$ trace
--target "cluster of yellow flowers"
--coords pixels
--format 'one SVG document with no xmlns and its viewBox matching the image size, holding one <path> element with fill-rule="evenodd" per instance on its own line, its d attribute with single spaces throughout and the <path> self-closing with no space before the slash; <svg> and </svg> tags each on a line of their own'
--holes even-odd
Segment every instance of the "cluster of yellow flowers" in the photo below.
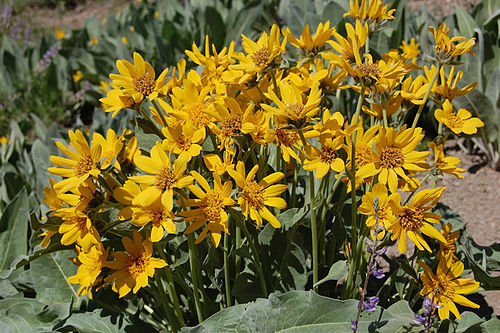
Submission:
<svg viewBox="0 0 500 333">
<path fill-rule="evenodd" d="M 289 168 L 296 174 L 301 167 L 321 178 L 333 175 L 352 188 L 366 190 L 358 212 L 369 216 L 365 224 L 371 228 L 384 228 L 376 237 L 384 237 L 387 230 L 402 254 L 407 250 L 407 235 L 419 250 L 432 251 L 422 233 L 442 243 L 442 254 L 436 276 L 424 265 L 422 295 L 430 294 L 436 304 L 444 305 L 439 311 L 440 318 L 447 318 L 449 311 L 460 317 L 453 302 L 476 307 L 459 294 L 473 290 L 477 283 L 457 278 L 464 269 L 452 251 L 456 236 L 447 225 L 440 232 L 431 225 L 440 221 L 440 216 L 431 212 L 443 193 L 444 187 L 417 191 L 421 183 L 415 175 L 420 172 L 449 173 L 461 178 L 464 170 L 457 167 L 460 160 L 443 154 L 444 127 L 456 134 L 473 134 L 483 123 L 465 110 L 454 111 L 450 101 L 473 90 L 473 83 L 459 90 L 456 85 L 464 73 L 458 72 L 453 81 L 455 58 L 472 49 L 475 39 L 450 38 L 444 22 L 438 29 L 430 28 L 436 39 L 436 66 L 424 67 L 424 74 L 413 79 L 411 72 L 422 69 L 416 63 L 420 47 L 414 40 L 401 46 L 402 52 L 392 49 L 375 60 L 370 52 L 368 40 L 371 33 L 382 28 L 385 21 L 395 18 L 381 1 L 352 0 L 348 14 L 353 20 L 345 25 L 346 36 L 342 36 L 327 22 L 318 26 L 313 35 L 307 25 L 298 39 L 287 29 L 281 30 L 275 25 L 254 41 L 242 35 L 243 52 L 235 52 L 235 42 L 219 51 L 206 38 L 203 52 L 195 45 L 186 54 L 200 69 L 186 72 L 186 61 L 182 58 L 167 80 L 168 68 L 157 77 L 152 66 L 137 53 L 133 55 L 134 63 L 118 59 L 116 66 L 120 74 L 110 74 L 111 88 L 101 101 L 105 110 L 114 116 L 121 110 L 129 108 L 148 121 L 159 139 L 149 152 L 138 149 L 137 140 L 131 131 L 118 136 L 111 128 L 106 137 L 94 132 L 90 145 L 81 131 L 69 131 L 70 145 L 57 142 L 59 148 L 68 158 L 53 156 L 50 172 L 63 178 L 46 189 L 46 203 L 62 222 L 57 230 L 46 231 L 44 245 L 56 233 L 62 234 L 61 243 L 65 245 L 76 243 L 78 271 L 68 282 L 81 284 L 81 295 L 110 281 L 120 297 L 147 285 L 155 269 L 167 265 L 164 260 L 152 257 L 152 244 L 177 231 L 176 222 L 186 221 L 185 235 L 199 230 L 197 244 L 209 235 L 214 247 L 218 247 L 222 233 L 228 234 L 228 210 L 237 209 L 260 228 L 263 219 L 278 229 L 281 224 L 274 214 L 288 205 L 281 196 L 294 181 L 284 177 Z M 438 140 L 429 144 L 436 157 L 432 166 L 426 161 L 431 152 L 417 150 L 424 136 L 416 122 L 429 98 L 438 105 L 434 116 L 441 125 Z M 144 241 L 136 229 L 132 238 L 122 237 L 124 251 L 108 253 L 100 241 L 117 223 L 128 222 L 141 229 Z M 328 110 L 329 98 L 350 88 L 359 94 L 358 106 L 349 123 L 343 114 Z M 296 48 L 300 56 L 293 68 L 283 62 L 289 44 Z M 104 221 L 101 212 L 109 207 L 119 207 L 118 221 Z M 415 105 L 419 108 L 413 126 L 401 125 L 407 114 Z M 270 173 L 268 162 L 271 150 L 276 152 L 276 168 Z M 444 65 L 452 67 L 447 75 Z M 401 193 L 408 198 L 403 203 Z"/>
</svg>

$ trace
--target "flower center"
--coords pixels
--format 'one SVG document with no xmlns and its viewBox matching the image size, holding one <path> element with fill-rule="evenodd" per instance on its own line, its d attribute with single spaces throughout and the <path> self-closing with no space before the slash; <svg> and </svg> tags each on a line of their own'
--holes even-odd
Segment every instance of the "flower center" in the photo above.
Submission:
<svg viewBox="0 0 500 333">
<path fill-rule="evenodd" d="M 205 216 L 209 222 L 217 222 L 220 218 L 221 212 L 223 208 L 223 199 L 220 194 L 216 192 L 208 193 L 204 196 L 201 202 L 202 209 Z"/>
<path fill-rule="evenodd" d="M 380 156 L 380 163 L 381 167 L 386 168 L 395 168 L 403 166 L 405 160 L 404 155 L 401 149 L 400 148 L 392 147 L 383 147 Z"/>
<path fill-rule="evenodd" d="M 376 64 L 365 63 L 361 63 L 361 64 L 356 65 L 356 69 L 362 73 L 361 77 L 364 77 L 371 76 L 377 79 L 378 80 L 379 79 L 382 72 Z"/>
<path fill-rule="evenodd" d="M 418 208 L 406 208 L 400 216 L 400 224 L 403 229 L 411 231 L 415 231 L 422 227 L 423 225 L 424 212 L 420 209 Z"/>
<path fill-rule="evenodd" d="M 336 154 L 334 149 L 331 147 L 322 147 L 322 149 L 320 157 L 321 162 L 329 164 L 332 164 L 336 158 Z"/>
<path fill-rule="evenodd" d="M 155 81 L 150 78 L 148 74 L 144 74 L 137 77 L 133 80 L 133 86 L 136 91 L 139 92 L 144 95 L 147 96 L 153 92 L 156 84 Z"/>
<path fill-rule="evenodd" d="M 161 225 L 161 222 L 164 220 L 165 216 L 165 212 L 161 210 L 154 210 L 149 212 L 149 216 L 151 220 L 152 223 L 156 226 Z"/>
<path fill-rule="evenodd" d="M 284 111 L 289 115 L 291 119 L 296 119 L 300 118 L 301 114 L 304 109 L 304 105 L 301 103 L 290 103 L 292 104 L 287 104 Z"/>
<path fill-rule="evenodd" d="M 135 256 L 131 256 L 129 257 L 128 266 L 127 270 L 131 277 L 135 279 L 137 276 L 144 272 L 146 267 L 148 263 L 148 259 L 145 254 L 146 253 L 140 253 L 139 255 Z"/>
<path fill-rule="evenodd" d="M 197 129 L 201 128 L 207 125 L 210 121 L 209 116 L 204 112 L 205 110 L 205 105 L 198 103 L 187 106 L 186 112 L 187 112 L 189 118 L 193 124 L 196 130 Z"/>
<path fill-rule="evenodd" d="M 222 136 L 226 138 L 241 134 L 242 119 L 242 115 L 236 114 L 225 119 L 222 125 Z"/>
<path fill-rule="evenodd" d="M 259 184 L 254 181 L 253 181 L 246 183 L 243 190 L 242 191 L 242 195 L 243 197 L 248 203 L 251 207 L 258 210 L 262 208 L 264 205 L 264 197 L 262 188 Z"/>
<path fill-rule="evenodd" d="M 192 144 L 190 140 L 189 140 L 184 136 L 183 135 L 178 138 L 176 143 L 179 148 L 184 151 L 188 151 L 191 147 Z"/>
<path fill-rule="evenodd" d="M 253 53 L 252 58 L 253 61 L 256 66 L 263 66 L 267 65 L 268 62 L 271 55 L 270 50 L 266 47 L 264 47 Z"/>
<path fill-rule="evenodd" d="M 372 161 L 371 156 L 371 149 L 365 145 L 361 144 L 357 144 L 356 147 L 355 155 L 356 165 L 359 167 L 363 166 L 371 162 Z"/>
<path fill-rule="evenodd" d="M 173 187 L 177 182 L 177 180 L 174 173 L 170 168 L 164 167 L 158 174 L 155 180 L 155 186 L 162 192 L 164 192 L 173 188 Z"/>
<path fill-rule="evenodd" d="M 449 127 L 454 128 L 463 128 L 463 123 L 462 119 L 457 116 L 453 113 L 450 113 L 448 116 L 448 121 Z"/>
<path fill-rule="evenodd" d="M 94 163 L 90 154 L 86 154 L 78 160 L 77 164 L 75 166 L 75 176 L 78 177 L 82 176 L 90 172 L 93 167 Z"/>
<path fill-rule="evenodd" d="M 384 226 L 390 219 L 389 219 L 392 215 L 392 210 L 389 205 L 385 204 L 379 207 L 378 214 L 378 222 L 380 226 Z"/>
<path fill-rule="evenodd" d="M 438 294 L 435 296 L 444 296 L 450 298 L 454 295 L 454 290 L 453 286 L 449 283 L 449 279 L 445 276 L 436 276 L 436 280 L 433 280 L 433 290 Z"/>
<path fill-rule="evenodd" d="M 298 135 L 295 131 L 286 129 L 276 129 L 276 135 L 279 142 L 286 146 L 290 146 L 295 143 L 298 139 Z"/>
</svg>

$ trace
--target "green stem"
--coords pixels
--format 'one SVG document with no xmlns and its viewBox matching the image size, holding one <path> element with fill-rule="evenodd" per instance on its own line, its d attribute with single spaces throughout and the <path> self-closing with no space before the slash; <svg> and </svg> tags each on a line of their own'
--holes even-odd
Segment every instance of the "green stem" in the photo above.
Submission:
<svg viewBox="0 0 500 333">
<path fill-rule="evenodd" d="M 159 138 L 160 137 L 162 140 L 166 138 L 165 137 L 162 131 L 158 127 L 155 122 L 149 115 L 146 111 L 142 109 L 142 105 L 138 110 L 139 113 L 150 123 Z"/>
<path fill-rule="evenodd" d="M 195 261 L 196 259 L 196 252 L 194 240 L 194 235 L 195 234 L 191 233 L 187 235 L 188 239 L 189 253 L 190 264 L 191 276 L 193 287 L 194 293 L 193 297 L 194 297 L 195 304 L 197 317 L 200 324 L 203 320 L 203 316 L 199 296 L 200 298 L 200 294 L 198 288 L 198 274 Z"/>
<path fill-rule="evenodd" d="M 281 97 L 279 89 L 277 83 L 276 77 L 274 71 L 275 70 L 271 70 L 271 74 L 274 90 L 277 97 L 281 99 Z"/>
<path fill-rule="evenodd" d="M 161 304 L 163 308 L 168 319 L 170 325 L 172 325 L 172 329 L 175 331 L 179 331 L 180 328 L 175 316 L 169 306 L 167 298 L 165 292 L 163 284 L 159 275 L 160 274 L 155 274 L 155 278 L 156 286 L 158 290 L 160 297 Z"/>
<path fill-rule="evenodd" d="M 424 98 L 424 103 L 422 103 L 419 107 L 411 128 L 415 128 L 418 122 L 420 116 L 425 105 L 427 101 L 433 86 L 437 78 L 442 67 L 442 64 L 439 64 L 437 70 L 432 78 L 425 95 Z"/>
<path fill-rule="evenodd" d="M 228 234 L 224 233 L 224 269 L 225 287 L 226 303 L 226 307 L 230 307 L 232 305 L 231 294 L 230 280 L 229 269 L 229 247 L 228 242 L 229 244 Z"/>
<path fill-rule="evenodd" d="M 388 122 L 387 111 L 384 105 L 383 108 L 383 120 L 384 128 L 387 128 L 388 126 Z"/>
<path fill-rule="evenodd" d="M 312 171 L 309 171 L 309 189 L 310 201 L 311 223 L 311 229 L 312 251 L 312 257 L 313 279 L 313 286 L 315 286 L 319 280 L 318 261 L 318 237 L 317 222 L 315 193 L 314 187 L 315 189 L 314 175 Z M 305 148 L 308 145 L 301 128 L 299 130 L 299 135 Z M 317 292 L 318 288 L 317 286 L 312 288 Z"/>
<path fill-rule="evenodd" d="M 158 104 L 159 103 L 155 100 L 153 100 L 152 103 L 159 115 L 163 124 L 163 126 L 167 126 L 167 121 L 164 115 L 162 110 Z"/>
<path fill-rule="evenodd" d="M 263 272 L 263 268 L 260 260 L 259 253 L 252 237 L 249 232 L 247 228 L 244 220 L 243 220 L 240 215 L 237 219 L 250 246 L 252 253 L 252 257 L 256 268 L 264 298 L 268 298 L 268 293 L 265 278 Z"/>
</svg>

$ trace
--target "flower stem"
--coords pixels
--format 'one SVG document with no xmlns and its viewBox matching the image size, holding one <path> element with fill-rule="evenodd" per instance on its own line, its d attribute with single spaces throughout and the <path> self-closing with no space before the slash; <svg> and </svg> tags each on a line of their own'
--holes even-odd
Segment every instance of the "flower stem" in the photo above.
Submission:
<svg viewBox="0 0 500 333">
<path fill-rule="evenodd" d="M 188 240 L 189 253 L 190 265 L 191 275 L 193 286 L 194 295 L 193 295 L 195 303 L 196 310 L 198 321 L 201 323 L 203 320 L 203 315 L 199 298 L 200 296 L 198 288 L 198 274 L 195 263 L 196 257 L 196 252 L 194 240 L 194 233 L 187 234 Z"/>
<path fill-rule="evenodd" d="M 226 307 L 230 307 L 232 304 L 231 293 L 229 269 L 229 243 L 228 234 L 224 233 L 224 271 L 225 287 L 226 303 Z"/>
<path fill-rule="evenodd" d="M 159 115 L 163 124 L 163 126 L 167 126 L 167 121 L 163 113 L 163 112 L 158 103 L 156 100 L 153 100 L 152 103 Z"/>
<path fill-rule="evenodd" d="M 420 116 L 425 105 L 427 101 L 433 86 L 437 78 L 442 67 L 442 66 L 441 62 L 438 66 L 437 70 L 432 78 L 425 95 L 424 98 L 424 103 L 422 103 L 419 107 L 411 128 L 415 128 L 418 122 Z"/>
<path fill-rule="evenodd" d="M 250 246 L 252 253 L 252 257 L 253 257 L 260 283 L 262 292 L 264 297 L 266 298 L 268 297 L 268 293 L 265 278 L 263 272 L 263 268 L 260 260 L 259 253 L 252 237 L 249 232 L 247 228 L 244 220 L 243 220 L 240 215 L 237 219 Z"/>
<path fill-rule="evenodd" d="M 172 325 L 172 329 L 175 331 L 179 331 L 179 325 L 177 321 L 176 319 L 175 321 L 175 316 L 169 306 L 162 281 L 159 275 L 160 274 L 155 274 L 155 278 L 156 286 L 158 290 L 160 297 L 161 304 L 163 308 L 168 319 L 170 325 Z"/>
</svg>

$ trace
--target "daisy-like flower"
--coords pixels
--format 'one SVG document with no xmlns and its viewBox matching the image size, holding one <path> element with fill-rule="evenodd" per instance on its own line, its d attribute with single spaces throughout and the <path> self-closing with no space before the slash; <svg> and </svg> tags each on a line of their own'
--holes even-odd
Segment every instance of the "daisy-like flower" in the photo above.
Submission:
<svg viewBox="0 0 500 333">
<path fill-rule="evenodd" d="M 174 127 L 167 126 L 162 128 L 162 132 L 165 136 L 166 139 L 162 141 L 162 146 L 165 150 L 178 155 L 177 160 L 187 164 L 192 158 L 199 155 L 202 149 L 201 145 L 205 138 L 205 128 L 200 128 L 196 130 L 189 123 L 185 123 Z"/>
<path fill-rule="evenodd" d="M 473 134 L 477 132 L 477 128 L 485 126 L 484 124 L 479 118 L 473 117 L 471 113 L 467 110 L 463 108 L 460 109 L 456 115 L 453 111 L 453 107 L 450 101 L 446 100 L 443 104 L 443 109 L 436 109 L 434 114 L 436 119 L 443 124 L 450 130 L 456 134 L 464 133 L 467 134 Z"/>
<path fill-rule="evenodd" d="M 282 124 L 278 123 L 278 128 L 272 131 L 270 137 L 271 141 L 275 141 L 276 145 L 281 149 L 283 159 L 286 163 L 290 163 L 290 157 L 294 158 L 297 162 L 301 163 L 301 160 L 297 154 L 293 149 L 300 150 L 300 145 L 302 145 L 300 137 L 297 131 L 289 129 L 284 128 L 280 128 L 280 126 L 286 126 L 286 124 Z"/>
<path fill-rule="evenodd" d="M 233 151 L 225 150 L 224 160 L 223 162 L 218 155 L 214 154 L 208 154 L 203 156 L 204 163 L 208 170 L 220 176 L 224 174 L 229 170 L 234 168 L 233 161 L 234 155 Z"/>
<path fill-rule="evenodd" d="M 58 156 L 51 156 L 51 162 L 59 167 L 48 167 L 48 171 L 53 174 L 67 178 L 54 185 L 54 187 L 59 193 L 63 193 L 73 188 L 77 188 L 90 177 L 96 177 L 101 173 L 97 165 L 101 157 L 102 148 L 98 144 L 90 146 L 80 130 L 74 132 L 70 130 L 68 133 L 71 143 L 69 147 L 64 146 L 63 142 L 55 142 L 58 148 L 69 157 L 69 159 Z"/>
<path fill-rule="evenodd" d="M 366 178 L 378 174 L 378 181 L 383 184 L 387 184 L 392 194 L 396 192 L 398 185 L 398 176 L 404 180 L 409 182 L 409 177 L 405 174 L 406 169 L 411 175 L 418 171 L 430 170 L 430 167 L 425 160 L 430 153 L 429 151 L 421 152 L 414 150 L 418 145 L 424 136 L 421 128 L 411 129 L 403 128 L 397 132 L 394 128 L 381 128 L 374 142 L 375 149 L 371 151 L 372 155 L 372 162 L 360 167 L 356 174 L 361 178 Z"/>
<path fill-rule="evenodd" d="M 348 63 L 356 63 L 356 57 L 359 57 L 360 49 L 364 47 L 369 34 L 368 24 L 363 25 L 359 20 L 356 20 L 355 27 L 349 23 L 345 23 L 345 27 L 347 32 L 347 39 L 334 30 L 333 33 L 336 41 L 330 40 L 326 42 L 339 54 L 328 52 L 322 54 L 323 58 L 332 62 L 337 65 L 341 65 L 344 61 Z M 360 58 L 358 62 L 361 62 Z"/>
<path fill-rule="evenodd" d="M 446 76 L 444 66 L 440 70 L 439 76 L 439 80 L 436 80 L 432 88 L 433 93 L 432 98 L 438 105 L 442 105 L 445 100 L 447 99 L 451 101 L 457 97 L 466 95 L 472 91 L 476 87 L 477 83 L 473 82 L 462 88 L 458 88 L 457 84 L 461 79 L 463 75 L 463 71 L 458 71 L 453 81 L 454 71 L 455 67 L 452 65 L 449 73 L 447 78 Z M 431 78 L 436 74 L 437 68 L 433 65 L 430 69 L 426 66 L 424 67 L 425 75 L 427 83 L 431 82 Z"/>
<path fill-rule="evenodd" d="M 467 52 L 473 55 L 475 54 L 472 50 L 475 44 L 475 37 L 467 40 L 464 36 L 449 37 L 449 27 L 448 29 L 444 21 L 437 29 L 431 26 L 427 28 L 433 33 L 436 43 L 435 48 L 436 58 L 440 63 L 445 64 L 455 64 L 454 59 L 458 56 L 463 54 Z"/>
<path fill-rule="evenodd" d="M 305 146 L 304 151 L 307 158 L 304 161 L 303 169 L 310 171 L 316 171 L 316 178 L 322 178 L 331 170 L 338 172 L 336 173 L 343 171 L 345 167 L 345 163 L 339 156 L 338 152 L 341 148 L 345 148 L 343 143 L 344 139 L 343 136 L 332 137 L 324 135 L 320 137 L 319 141 L 321 145 L 321 149 L 315 146 L 309 145 Z"/>
<path fill-rule="evenodd" d="M 402 46 L 401 44 L 400 48 L 403 52 L 403 56 L 407 59 L 412 61 L 411 62 L 415 64 L 417 58 L 420 53 L 419 45 L 421 44 L 415 42 L 415 38 L 412 37 L 409 44 L 408 44 L 404 41 L 402 41 Z"/>
<path fill-rule="evenodd" d="M 103 109 L 107 112 L 113 112 L 112 117 L 114 118 L 118 112 L 123 109 L 127 108 L 133 105 L 134 101 L 132 97 L 123 95 L 121 89 L 113 89 L 108 91 L 106 97 L 100 98 L 99 100 L 102 104 Z"/>
<path fill-rule="evenodd" d="M 374 230 L 377 223 L 383 230 L 377 234 L 380 241 L 384 237 L 386 228 L 394 222 L 396 218 L 392 211 L 391 205 L 394 205 L 398 198 L 396 194 L 388 195 L 387 187 L 381 183 L 377 183 L 373 187 L 371 191 L 362 196 L 362 203 L 358 208 L 359 212 L 364 215 L 369 215 L 366 221 L 366 225 L 371 228 L 371 234 L 374 239 Z"/>
<path fill-rule="evenodd" d="M 425 78 L 423 76 L 419 76 L 413 81 L 411 75 L 404 80 L 402 84 L 400 89 L 395 94 L 402 97 L 401 105 L 402 104 L 404 110 L 409 110 L 415 105 L 420 105 L 425 103 L 425 95 L 428 88 L 428 82 L 425 82 Z"/>
<path fill-rule="evenodd" d="M 164 83 L 168 70 L 166 68 L 155 81 L 155 72 L 153 68 L 149 63 L 144 61 L 140 53 L 134 52 L 133 56 L 134 60 L 134 64 L 133 64 L 126 60 L 116 60 L 116 66 L 120 74 L 109 74 L 113 87 L 120 87 L 120 91 L 123 96 L 131 96 L 136 104 L 140 102 L 147 97 L 151 100 L 156 99 Z"/>
<path fill-rule="evenodd" d="M 464 279 L 459 278 L 464 270 L 464 266 L 462 262 L 458 261 L 451 263 L 447 262 L 445 259 L 441 258 L 438 265 L 436 274 L 424 263 L 419 260 L 419 264 L 424 268 L 424 272 L 420 276 L 424 286 L 420 293 L 423 296 L 427 295 L 432 301 L 432 303 L 437 305 L 440 320 L 449 319 L 450 312 L 454 314 L 457 319 L 462 319 L 455 303 L 468 307 L 475 308 L 479 308 L 480 306 L 472 302 L 462 295 L 475 291 L 479 287 L 479 283 L 470 278 Z"/>
<path fill-rule="evenodd" d="M 241 132 L 245 134 L 249 134 L 254 142 L 261 145 L 266 145 L 274 140 L 273 135 L 274 131 L 269 128 L 269 120 L 271 117 L 271 115 L 264 111 L 260 110 L 253 113 L 249 113 L 246 117 L 242 119 Z"/>
<path fill-rule="evenodd" d="M 440 242 L 440 249 L 437 256 L 442 256 L 446 260 L 448 264 L 451 264 L 458 260 L 456 253 L 456 247 L 455 243 L 459 240 L 460 236 L 460 230 L 458 229 L 452 232 L 452 223 L 448 223 L 443 225 L 442 224 L 441 233 L 446 240 L 445 243 Z"/>
<path fill-rule="evenodd" d="M 79 70 L 77 70 L 73 76 L 71 77 L 73 77 L 73 81 L 76 83 L 82 79 L 83 77 L 83 75 L 81 71 Z"/>
<path fill-rule="evenodd" d="M 258 229 L 262 224 L 262 219 L 267 220 L 274 228 L 278 228 L 282 225 L 277 218 L 272 214 L 266 206 L 276 207 L 280 209 L 286 208 L 286 201 L 278 196 L 287 190 L 288 186 L 284 184 L 279 184 L 271 185 L 282 179 L 285 176 L 280 172 L 276 172 L 264 177 L 261 181 L 257 182 L 253 180 L 258 170 L 259 166 L 255 165 L 245 177 L 245 166 L 243 162 L 239 161 L 234 170 L 229 170 L 228 172 L 241 190 L 241 194 L 237 201 L 240 206 L 243 214 L 247 219 L 250 214 L 250 218 L 256 222 Z"/>
<path fill-rule="evenodd" d="M 62 236 L 60 241 L 62 245 L 70 245 L 76 242 L 76 243 L 82 247 L 83 251 L 89 251 L 92 246 L 97 245 L 101 243 L 100 236 L 97 230 L 88 216 L 84 212 L 77 210 L 63 210 L 54 211 L 54 215 L 62 218 L 64 222 L 60 226 L 58 231 Z"/>
<path fill-rule="evenodd" d="M 287 39 L 285 38 L 280 44 L 280 30 L 277 25 L 273 25 L 269 35 L 263 31 L 256 43 L 242 34 L 242 45 L 247 55 L 241 54 L 235 54 L 235 58 L 239 60 L 239 64 L 229 66 L 229 71 L 223 74 L 224 81 L 236 81 L 235 83 L 241 84 L 247 82 L 256 74 L 264 72 L 265 70 L 279 62 L 281 54 L 285 52 Z M 235 71 L 240 73 L 235 73 Z"/>
<path fill-rule="evenodd" d="M 116 260 L 105 262 L 104 266 L 116 270 L 112 274 L 105 278 L 105 282 L 113 282 L 112 290 L 119 294 L 120 298 L 126 295 L 131 291 L 135 294 L 139 289 L 148 285 L 148 277 L 153 277 L 156 268 L 164 268 L 167 264 L 164 260 L 152 257 L 153 250 L 151 240 L 147 238 L 142 241 L 138 231 L 134 229 L 133 236 L 133 240 L 127 237 L 122 238 L 123 245 L 126 251 L 119 251 L 110 253 Z"/>
<path fill-rule="evenodd" d="M 131 223 L 141 227 L 146 225 L 150 222 L 152 223 L 151 236 L 151 242 L 159 242 L 164 236 L 164 230 L 172 234 L 176 234 L 176 226 L 173 220 L 175 217 L 173 213 L 165 208 L 160 199 L 158 199 L 148 206 L 132 206 L 132 218 Z"/>
<path fill-rule="evenodd" d="M 222 184 L 219 176 L 214 173 L 214 189 L 211 189 L 206 179 L 196 171 L 190 172 L 202 188 L 190 184 L 189 189 L 197 198 L 184 200 L 184 204 L 188 207 L 199 207 L 194 209 L 184 211 L 178 214 L 184 217 L 184 220 L 190 224 L 183 233 L 188 234 L 200 229 L 207 221 L 207 224 L 195 241 L 196 244 L 200 243 L 210 233 L 212 243 L 216 248 L 219 245 L 222 231 L 229 235 L 228 224 L 228 216 L 224 208 L 227 206 L 235 204 L 235 202 L 230 196 L 232 189 L 232 182 L 228 181 Z"/>
<path fill-rule="evenodd" d="M 193 177 L 184 174 L 187 165 L 184 161 L 176 160 L 172 165 L 171 160 L 171 156 L 167 154 L 162 147 L 160 142 L 157 142 L 155 146 L 151 149 L 150 157 L 141 155 L 135 158 L 135 163 L 138 168 L 150 174 L 151 175 L 142 175 L 129 177 L 129 179 L 148 187 L 133 199 L 133 205 L 147 206 L 152 205 L 159 197 L 166 209 L 171 211 L 173 208 L 173 196 L 175 188 L 183 188 L 189 185 L 193 182 Z"/>
<path fill-rule="evenodd" d="M 105 169 L 110 166 L 111 162 L 116 158 L 122 149 L 124 144 L 122 136 L 118 137 L 112 129 L 108 129 L 107 134 L 105 139 L 101 134 L 96 132 L 93 134 L 92 145 L 101 145 L 101 155 L 100 159 L 102 159 L 101 164 L 101 168 Z M 113 165 L 116 169 L 121 170 L 120 165 L 116 159 Z"/>
<path fill-rule="evenodd" d="M 445 157 L 443 150 L 443 144 L 436 146 L 435 142 L 430 142 L 428 145 L 432 150 L 434 154 L 434 165 L 437 170 L 442 173 L 446 173 L 454 175 L 458 178 L 465 178 L 461 173 L 463 173 L 467 170 L 460 168 L 456 166 L 461 162 L 459 158 L 450 156 Z"/>
<path fill-rule="evenodd" d="M 390 203 L 393 213 L 397 218 L 393 223 L 386 226 L 387 230 L 392 232 L 391 239 L 394 240 L 398 239 L 398 248 L 401 253 L 406 253 L 406 248 L 407 234 L 410 239 L 416 245 L 419 250 L 426 250 L 431 252 L 430 247 L 424 239 L 421 234 L 422 233 L 441 242 L 447 242 L 441 233 L 434 228 L 430 223 L 439 223 L 441 216 L 430 212 L 430 211 L 438 202 L 446 187 L 440 187 L 438 188 L 419 191 L 413 196 L 411 202 L 401 207 L 401 198 L 399 193 L 395 193 L 397 199 Z"/>
<path fill-rule="evenodd" d="M 335 27 L 330 28 L 330 22 L 328 21 L 325 23 L 319 23 L 319 24 L 314 35 L 311 35 L 309 26 L 308 24 L 304 27 L 301 35 L 299 39 L 295 38 L 288 28 L 282 30 L 283 35 L 287 38 L 288 42 L 305 53 L 308 51 L 315 55 L 319 50 L 330 38 L 335 30 Z"/>
<path fill-rule="evenodd" d="M 396 19 L 393 15 L 396 9 L 387 10 L 390 4 L 387 4 L 384 6 L 381 0 L 362 0 L 360 5 L 359 0 L 350 0 L 350 8 L 348 12 L 343 15 L 343 17 L 350 16 L 355 19 L 363 21 L 368 22 L 370 27 L 370 31 L 375 31 L 386 21 Z"/>
<path fill-rule="evenodd" d="M 280 81 L 278 85 L 281 98 L 277 96 L 273 89 L 270 89 L 266 95 L 276 104 L 276 107 L 261 103 L 261 107 L 270 114 L 274 114 L 280 117 L 284 120 L 293 124 L 297 127 L 300 128 L 314 117 L 319 111 L 319 105 L 321 101 L 321 89 L 318 88 L 318 83 L 313 84 L 310 91 L 307 95 L 301 92 L 299 88 L 293 83 L 285 81 Z"/>
<path fill-rule="evenodd" d="M 81 285 L 78 291 L 78 295 L 80 296 L 88 294 L 90 299 L 92 300 L 92 289 L 101 284 L 103 279 L 100 275 L 104 267 L 104 263 L 107 261 L 109 254 L 109 249 L 105 250 L 102 244 L 95 245 L 89 251 L 85 252 L 81 248 L 77 247 L 78 256 L 75 260 L 79 266 L 76 274 L 67 278 L 67 282 L 74 284 L 79 284 Z"/>
</svg>

